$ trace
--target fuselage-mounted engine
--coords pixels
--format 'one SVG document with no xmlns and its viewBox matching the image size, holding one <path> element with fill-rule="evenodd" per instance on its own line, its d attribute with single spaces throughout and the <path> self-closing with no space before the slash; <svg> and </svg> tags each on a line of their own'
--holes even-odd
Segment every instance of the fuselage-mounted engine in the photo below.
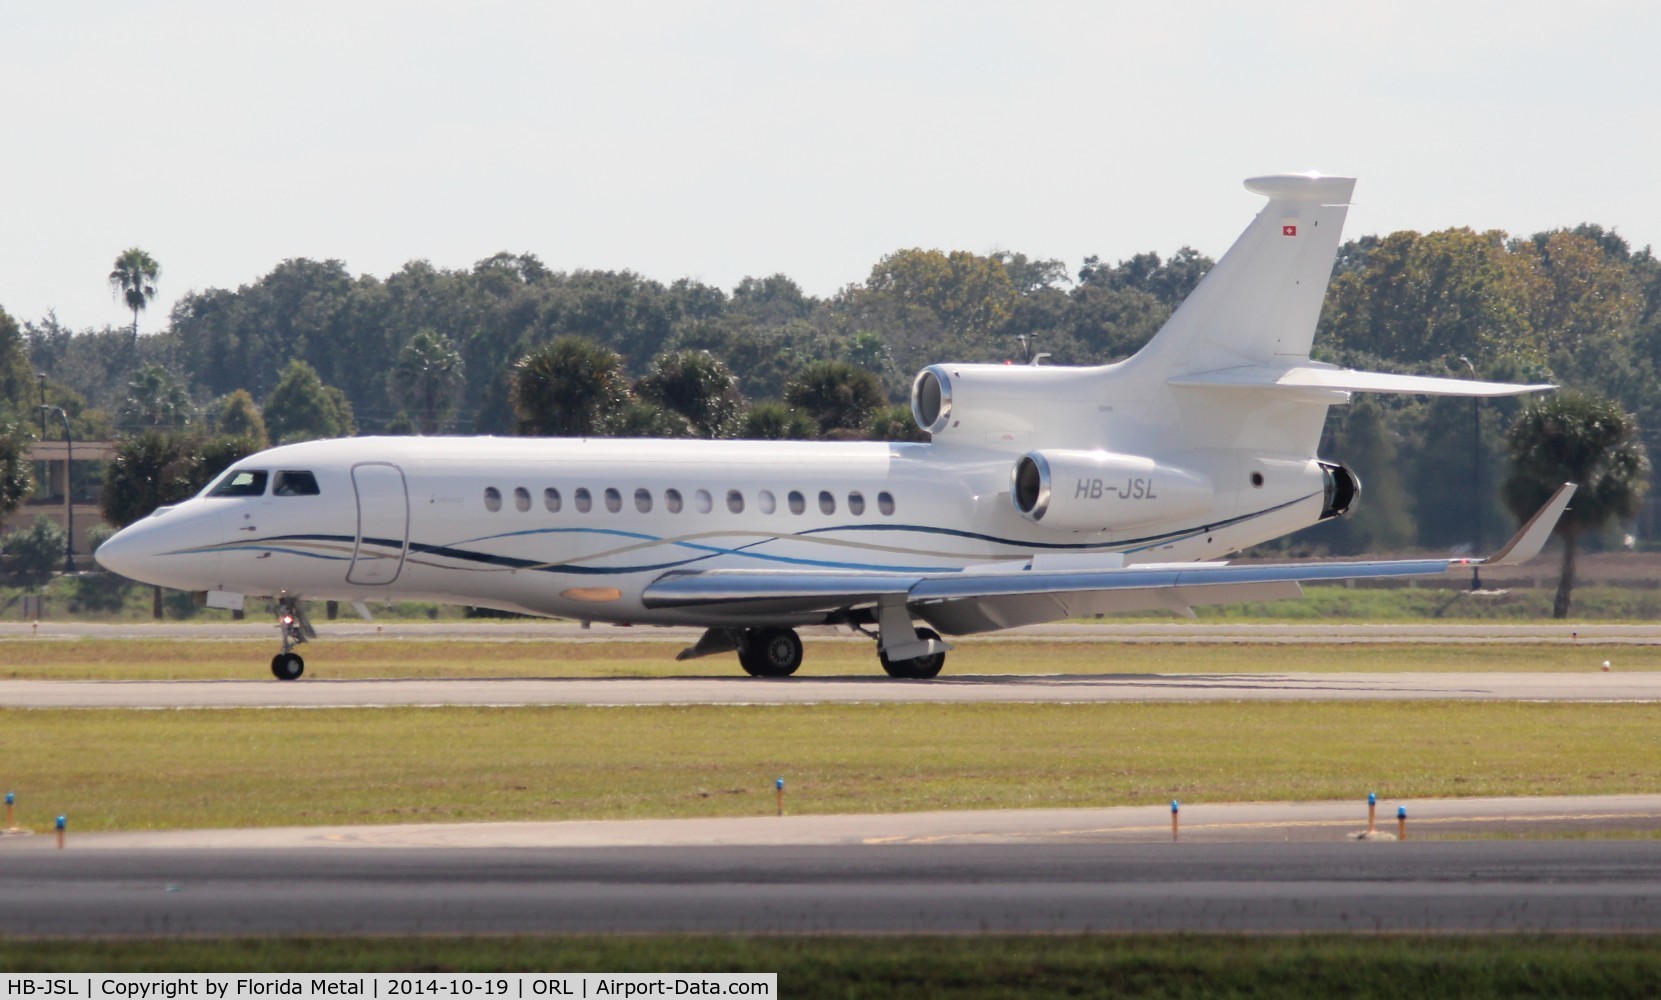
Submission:
<svg viewBox="0 0 1661 1000">
<path fill-rule="evenodd" d="M 1011 499 L 1016 512 L 1033 523 L 1060 530 L 1079 532 L 1117 531 L 1190 516 L 1199 517 L 1212 507 L 1216 495 L 1208 476 L 1143 457 L 1100 451 L 1050 449 L 1030 452 L 1017 459 L 1012 470 Z"/>
</svg>

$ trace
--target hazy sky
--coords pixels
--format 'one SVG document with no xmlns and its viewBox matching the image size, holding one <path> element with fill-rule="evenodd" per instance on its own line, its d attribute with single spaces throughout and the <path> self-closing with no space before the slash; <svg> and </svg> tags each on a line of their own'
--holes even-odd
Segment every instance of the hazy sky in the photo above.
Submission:
<svg viewBox="0 0 1661 1000">
<path fill-rule="evenodd" d="M 685 275 L 729 288 L 743 276 L 785 272 L 818 296 L 864 278 L 881 255 L 903 247 L 1017 251 L 1067 262 L 1191 246 L 1219 255 L 1262 203 L 1239 185 L 1250 174 L 1314 169 L 1360 177 L 1348 234 L 1464 225 L 1523 233 L 1591 220 L 1616 228 L 1636 245 L 1661 244 L 1661 4 L 1641 2 L 1135 3 L 723 3 L 127 2 L 0 0 L 0 304 L 20 320 L 56 314 L 74 328 L 129 322 L 104 280 L 118 252 L 136 244 L 162 262 L 161 293 L 140 326 L 155 331 L 183 292 L 251 283 L 287 257 L 341 258 L 353 273 L 389 274 L 414 257 L 458 269 L 500 250 L 535 253 L 552 268 L 631 269 L 666 282 Z"/>
</svg>

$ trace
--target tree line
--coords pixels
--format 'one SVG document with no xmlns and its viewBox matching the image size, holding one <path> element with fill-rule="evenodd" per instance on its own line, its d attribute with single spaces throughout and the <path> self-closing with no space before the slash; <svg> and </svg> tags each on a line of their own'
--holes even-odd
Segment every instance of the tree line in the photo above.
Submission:
<svg viewBox="0 0 1661 1000">
<path fill-rule="evenodd" d="M 359 433 L 615 434 L 718 437 L 915 437 L 904 403 L 913 371 L 938 360 L 1023 362 L 1040 352 L 1057 364 L 1096 364 L 1128 356 L 1148 340 L 1214 263 L 1186 246 L 1167 258 L 1149 251 L 1111 264 L 1091 256 L 1076 267 L 1020 254 L 906 249 L 882 257 L 866 278 L 824 298 L 810 296 L 785 274 L 745 279 L 729 290 L 687 279 L 664 283 L 627 271 L 553 271 L 531 254 L 499 253 L 465 269 L 443 269 L 417 259 L 385 278 L 352 274 L 341 260 L 292 259 L 241 288 L 192 292 L 178 301 L 161 332 L 136 338 L 136 318 L 159 279 L 157 263 L 139 250 L 123 253 L 109 281 L 135 315 L 135 327 L 71 331 L 50 315 L 18 324 L 0 311 L 0 423 L 16 441 L 30 436 L 43 371 L 48 404 L 65 408 L 78 436 L 150 441 L 176 437 L 199 457 L 277 442 Z M 1608 229 L 1586 225 L 1521 237 L 1463 229 L 1364 236 L 1342 244 L 1316 339 L 1316 358 L 1357 367 L 1480 378 L 1552 381 L 1615 405 L 1651 449 L 1661 428 L 1661 264 Z M 1502 487 L 1514 465 L 1505 437 L 1529 401 L 1364 397 L 1330 417 L 1322 451 L 1358 469 L 1367 490 L 1356 516 L 1295 543 L 1339 553 L 1494 544 L 1511 530 Z M 198 458 L 178 459 L 174 489 L 205 474 Z M 5 446 L 0 440 L 0 503 L 7 491 Z"/>
</svg>

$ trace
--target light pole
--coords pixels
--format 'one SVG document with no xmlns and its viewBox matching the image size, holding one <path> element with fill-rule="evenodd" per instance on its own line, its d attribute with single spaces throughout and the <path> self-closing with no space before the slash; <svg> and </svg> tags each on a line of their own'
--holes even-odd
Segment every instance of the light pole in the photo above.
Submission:
<svg viewBox="0 0 1661 1000">
<path fill-rule="evenodd" d="M 46 430 L 45 432 L 46 415 L 45 411 L 46 405 L 46 388 L 47 376 L 45 372 L 37 373 L 39 385 L 40 403 L 40 438 L 44 441 Z"/>
<path fill-rule="evenodd" d="M 1481 428 L 1480 415 L 1480 397 L 1472 395 L 1473 418 L 1472 431 L 1473 471 L 1476 488 L 1475 495 L 1475 539 L 1473 556 L 1478 555 L 1482 549 L 1484 529 L 1483 505 L 1484 497 L 1482 475 L 1480 432 Z M 1479 566 L 1473 563 L 1472 591 L 1481 590 Z M 1473 381 L 1478 378 L 1473 364 L 1467 356 L 1460 356 L 1459 360 L 1467 365 Z"/>
<path fill-rule="evenodd" d="M 73 511 L 72 468 L 73 457 L 71 428 L 65 411 L 62 407 L 50 406 L 43 403 L 41 407 L 43 428 L 48 411 L 55 412 L 62 422 L 66 447 L 65 478 L 64 482 L 66 521 L 65 562 L 64 573 L 72 575 L 76 572 L 73 553 L 74 535 Z"/>
</svg>

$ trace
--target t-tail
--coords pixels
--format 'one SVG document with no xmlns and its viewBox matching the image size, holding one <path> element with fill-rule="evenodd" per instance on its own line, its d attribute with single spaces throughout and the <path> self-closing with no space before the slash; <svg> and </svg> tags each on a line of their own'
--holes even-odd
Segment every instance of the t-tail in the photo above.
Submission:
<svg viewBox="0 0 1661 1000">
<path fill-rule="evenodd" d="M 940 364 L 922 370 L 913 384 L 913 411 L 919 424 L 937 443 L 1024 452 L 1032 448 L 1072 448 L 1145 455 L 1236 449 L 1309 458 L 1315 455 L 1328 406 L 1347 402 L 1352 392 L 1389 392 L 1436 395 L 1500 396 L 1552 388 L 1544 384 L 1528 385 L 1348 370 L 1311 360 L 1309 355 L 1355 182 L 1353 178 L 1312 175 L 1272 175 L 1246 180 L 1246 188 L 1269 201 L 1148 344 L 1125 362 L 1093 367 Z"/>
</svg>

